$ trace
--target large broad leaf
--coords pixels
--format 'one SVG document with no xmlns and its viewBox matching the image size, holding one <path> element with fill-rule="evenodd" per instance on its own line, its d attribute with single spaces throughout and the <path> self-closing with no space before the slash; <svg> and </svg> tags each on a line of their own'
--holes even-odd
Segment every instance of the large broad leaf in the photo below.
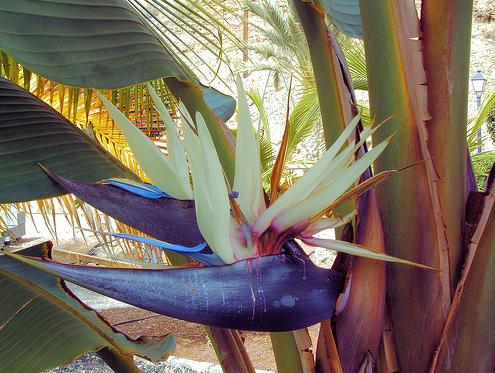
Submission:
<svg viewBox="0 0 495 373">
<path fill-rule="evenodd" d="M 0 77 L 0 203 L 17 202 L 52 197 L 66 192 L 50 180 L 37 164 L 39 162 L 62 175 L 80 180 L 95 181 L 112 177 L 118 177 L 137 178 L 128 169 L 102 149 L 98 144 L 87 136 L 52 108 L 37 98 L 16 85 Z"/>
<path fill-rule="evenodd" d="M 123 0 L 101 0 L 97 2 L 90 0 L 38 1 L 21 0 L 13 2 L 8 0 L 0 0 L 0 47 L 23 65 L 38 74 L 54 81 L 81 88 L 121 88 L 143 82 L 165 77 L 189 81 L 192 73 L 184 71 L 176 61 L 177 57 L 144 25 L 138 15 L 129 9 Z M 213 111 L 223 120 L 228 120 L 235 110 L 235 99 L 212 88 L 196 82 L 203 94 L 204 99 Z"/>
<path fill-rule="evenodd" d="M 198 87 L 202 94 L 206 103 L 210 108 L 221 120 L 226 121 L 230 119 L 234 113 L 236 108 L 236 102 L 234 98 L 230 96 L 226 95 L 215 89 L 211 87 L 204 85 L 199 82 L 196 82 Z"/>
<path fill-rule="evenodd" d="M 0 341 L 3 347 L 0 351 L 1 370 L 7 372 L 36 372 L 67 363 L 88 351 L 96 351 L 106 347 L 127 355 L 136 354 L 155 361 L 166 359 L 175 347 L 175 337 L 170 335 L 160 342 L 151 345 L 139 340 L 131 341 L 123 334 L 117 332 L 94 312 L 90 310 L 69 294 L 67 289 L 59 279 L 47 273 L 0 254 L 0 296 L 3 301 L 0 310 Z"/>
<path fill-rule="evenodd" d="M 359 0 L 320 0 L 319 2 L 326 12 L 328 14 L 339 29 L 341 31 L 347 35 L 353 37 L 361 37 L 362 33 L 361 18 L 359 4 Z"/>
<path fill-rule="evenodd" d="M 185 78 L 184 73 L 150 31 L 130 9 L 120 0 L 70 0 L 58 1 L 0 0 L 0 48 L 37 73 L 52 80 L 73 86 L 91 88 L 114 88 L 127 86 L 162 77 L 171 77 Z"/>
</svg>

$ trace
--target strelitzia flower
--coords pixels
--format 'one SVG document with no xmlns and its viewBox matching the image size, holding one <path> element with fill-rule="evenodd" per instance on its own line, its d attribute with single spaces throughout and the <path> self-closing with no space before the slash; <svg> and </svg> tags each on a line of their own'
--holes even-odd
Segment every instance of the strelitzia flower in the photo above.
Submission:
<svg viewBox="0 0 495 373">
<path fill-rule="evenodd" d="M 201 114 L 197 112 L 195 122 L 188 116 L 186 107 L 180 105 L 181 112 L 185 114 L 182 123 L 185 148 L 187 152 L 193 181 L 198 225 L 209 246 L 220 256 L 225 263 L 230 263 L 255 256 L 279 253 L 282 245 L 286 239 L 301 238 L 308 244 L 330 248 L 336 250 L 345 246 L 334 240 L 314 240 L 314 235 L 337 224 L 334 219 L 324 217 L 325 213 L 332 210 L 341 196 L 350 189 L 363 173 L 381 153 L 389 142 L 390 138 L 377 145 L 362 157 L 355 160 L 355 154 L 372 131 L 368 128 L 360 133 L 360 141 L 356 144 L 345 145 L 356 130 L 360 117 L 356 116 L 337 140 L 315 165 L 309 170 L 292 186 L 267 207 L 265 201 L 262 184 L 259 146 L 249 112 L 247 98 L 241 81 L 238 77 L 237 83 L 239 106 L 239 122 L 235 156 L 237 161 L 233 189 L 229 191 L 213 142 Z M 355 254 L 376 258 L 376 254 L 356 246 Z M 381 259 L 395 261 L 384 254 Z"/>
<path fill-rule="evenodd" d="M 245 330 L 284 331 L 306 327 L 331 316 L 337 298 L 343 286 L 343 274 L 314 265 L 294 239 L 299 239 L 307 244 L 373 259 L 426 267 L 365 248 L 348 242 L 319 238 L 318 232 L 344 224 L 353 218 L 353 212 L 341 218 L 334 213 L 337 205 L 358 195 L 391 175 L 394 171 L 380 173 L 361 183 L 356 182 L 391 141 L 390 137 L 359 158 L 354 156 L 374 130 L 368 127 L 359 133 L 357 142 L 353 140 L 360 118 L 356 116 L 320 160 L 282 194 L 270 193 L 274 198 L 270 202 L 262 185 L 259 144 L 250 116 L 247 100 L 241 80 L 237 79 L 239 107 L 239 123 L 235 148 L 236 169 L 232 188 L 226 179 L 205 120 L 198 112 L 193 120 L 184 106 L 180 103 L 182 140 L 177 127 L 152 87 L 148 86 L 152 99 L 167 128 L 168 156 L 164 154 L 104 97 L 100 97 L 124 135 L 138 162 L 154 185 L 121 179 L 111 179 L 92 184 L 66 179 L 45 169 L 46 173 L 63 188 L 109 215 L 155 238 L 108 232 L 112 236 L 150 244 L 185 255 L 201 264 L 196 267 L 190 266 L 159 270 L 142 270 L 74 266 L 8 254 L 69 281 L 142 308 L 177 318 L 209 325 Z"/>
</svg>

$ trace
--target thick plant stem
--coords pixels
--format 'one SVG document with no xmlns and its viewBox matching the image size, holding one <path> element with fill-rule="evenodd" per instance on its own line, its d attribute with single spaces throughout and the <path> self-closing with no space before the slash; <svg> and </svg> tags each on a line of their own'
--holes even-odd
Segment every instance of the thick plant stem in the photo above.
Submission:
<svg viewBox="0 0 495 373">
<path fill-rule="evenodd" d="M 493 167 L 487 182 L 485 193 L 473 193 L 466 206 L 466 224 L 472 228 L 467 232 L 468 250 L 461 276 L 455 292 L 452 308 L 429 372 L 434 373 L 493 372 L 494 365 L 495 336 L 494 338 L 495 323 L 493 315 L 495 311 L 495 305 L 493 301 L 495 269 L 495 184 L 493 180 L 495 171 Z"/>
<path fill-rule="evenodd" d="M 212 343 L 214 349 L 223 371 L 226 373 L 254 373 L 255 371 L 244 348 L 237 331 L 212 327 L 206 327 L 207 333 Z"/>
<path fill-rule="evenodd" d="M 317 373 L 344 373 L 335 341 L 330 320 L 324 320 L 321 324 L 319 333 L 316 357 L 316 365 L 315 369 Z"/>
<path fill-rule="evenodd" d="M 414 1 L 376 0 L 360 0 L 360 7 L 366 56 L 371 115 L 378 122 L 389 119 L 373 136 L 373 142 L 378 142 L 394 133 L 394 139 L 375 163 L 376 172 L 418 164 L 376 188 L 378 204 L 382 218 L 386 253 L 443 269 L 437 272 L 387 266 L 387 297 L 401 371 L 414 373 L 427 371 L 435 348 L 445 322 L 451 300 L 448 252 L 445 243 L 445 226 L 441 220 L 442 212 L 439 207 L 432 158 L 428 151 L 428 144 L 426 130 L 428 117 L 424 65 L 417 13 Z M 465 153 L 465 147 L 461 145 L 457 150 Z M 421 324 L 420 328 L 410 327 Z"/>
<path fill-rule="evenodd" d="M 325 21 L 323 10 L 313 2 L 309 2 L 298 0 L 293 0 L 294 6 L 296 10 L 307 40 L 311 58 L 317 89 L 324 134 L 326 144 L 333 144 L 352 117 L 349 118 L 342 104 L 343 92 L 338 83 L 337 71 L 334 67 L 336 62 L 329 40 L 327 27 Z"/>
<path fill-rule="evenodd" d="M 270 337 L 275 357 L 278 372 L 297 373 L 302 373 L 304 372 L 301 361 L 297 344 L 293 332 L 283 332 L 281 333 L 270 333 Z"/>
<path fill-rule="evenodd" d="M 232 335 L 237 345 L 239 351 L 242 357 L 244 363 L 249 373 L 255 373 L 255 370 L 253 365 L 245 348 L 244 343 L 242 339 L 239 331 L 235 330 L 231 330 Z"/>
<path fill-rule="evenodd" d="M 467 154 L 459 149 L 467 146 L 466 140 L 467 120 L 467 105 L 469 81 L 469 67 L 473 0 L 423 0 L 421 11 L 421 27 L 423 35 L 423 50 L 428 92 L 428 108 L 431 118 L 428 123 L 429 146 L 432 158 L 439 177 L 438 184 L 440 201 L 446 226 L 446 231 L 449 250 L 451 289 L 454 289 L 461 269 L 464 256 L 463 245 L 464 199 L 465 187 L 464 176 L 466 172 Z"/>
<path fill-rule="evenodd" d="M 324 333 L 320 335 L 317 352 L 317 368 L 319 372 L 335 372 L 340 368 L 344 372 L 356 372 L 365 360 L 376 359 L 380 340 L 385 288 L 385 264 L 358 258 L 349 258 L 344 261 L 342 255 L 338 255 L 337 260 L 347 263 L 342 269 L 352 281 L 348 281 L 348 297 L 338 315 L 334 318 L 333 323 L 337 351 L 329 357 L 329 342 Z M 331 145 L 353 116 L 357 114 L 353 89 L 345 58 L 336 39 L 327 28 L 323 12 L 315 3 L 294 0 L 294 4 L 305 33 L 310 51 L 318 93 L 327 146 Z M 380 215 L 374 193 L 370 191 L 361 197 L 358 203 L 358 223 L 354 230 L 356 233 L 355 242 L 371 247 L 379 252 L 384 252 L 383 237 Z M 356 200 L 338 208 L 341 215 L 355 209 Z M 343 238 L 345 232 L 337 231 L 335 236 Z M 370 177 L 372 173 L 368 172 L 365 177 Z"/>
<path fill-rule="evenodd" d="M 141 373 L 141 371 L 134 362 L 132 356 L 126 356 L 113 349 L 114 348 L 106 347 L 96 352 L 97 354 L 114 372 L 119 373 Z"/>
<path fill-rule="evenodd" d="M 234 146 L 234 142 L 232 134 L 222 121 L 216 116 L 206 103 L 199 89 L 190 83 L 181 81 L 174 78 L 165 78 L 167 86 L 175 97 L 184 103 L 193 119 L 197 111 L 201 113 L 207 125 L 226 176 L 230 184 L 233 185 L 235 167 Z"/>
<path fill-rule="evenodd" d="M 313 2 L 298 0 L 292 0 L 304 31 L 310 54 L 317 90 L 325 142 L 327 148 L 333 144 L 356 113 L 352 105 L 353 91 L 352 82 L 348 81 L 344 75 L 335 48 L 340 49 L 336 40 L 330 33 L 326 25 L 324 12 L 321 7 Z M 351 212 L 354 204 L 348 202 L 343 204 L 336 209 L 340 215 L 345 215 Z M 337 238 L 341 236 L 342 231 L 339 227 L 336 231 Z"/>
</svg>

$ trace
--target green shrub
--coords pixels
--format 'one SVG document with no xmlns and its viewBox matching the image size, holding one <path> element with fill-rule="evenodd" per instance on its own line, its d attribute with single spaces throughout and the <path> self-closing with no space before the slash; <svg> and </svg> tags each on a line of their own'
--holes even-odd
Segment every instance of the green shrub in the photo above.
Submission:
<svg viewBox="0 0 495 373">
<path fill-rule="evenodd" d="M 488 151 L 473 155 L 472 160 L 477 183 L 479 190 L 483 189 L 485 185 L 486 179 L 490 171 L 492 166 L 495 161 L 495 151 Z"/>
</svg>

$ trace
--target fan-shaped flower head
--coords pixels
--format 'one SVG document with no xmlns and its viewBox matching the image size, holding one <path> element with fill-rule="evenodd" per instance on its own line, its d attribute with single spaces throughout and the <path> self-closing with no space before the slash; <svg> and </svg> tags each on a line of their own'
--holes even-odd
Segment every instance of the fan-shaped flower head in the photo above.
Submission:
<svg viewBox="0 0 495 373">
<path fill-rule="evenodd" d="M 318 246 L 376 259 L 413 264 L 409 262 L 378 253 L 360 246 L 335 240 L 327 240 L 314 237 L 320 231 L 338 226 L 350 220 L 354 213 L 341 218 L 332 214 L 337 204 L 357 195 L 395 172 L 391 171 L 379 174 L 356 186 L 359 179 L 386 147 L 391 137 L 380 143 L 359 158 L 354 155 L 375 129 L 367 128 L 357 134 L 357 126 L 360 120 L 359 114 L 352 120 L 336 141 L 310 169 L 282 194 L 272 201 L 268 201 L 262 183 L 259 142 L 250 115 L 246 96 L 241 79 L 237 78 L 239 120 L 235 152 L 236 167 L 232 188 L 226 179 L 207 125 L 201 114 L 196 112 L 194 120 L 183 104 L 179 103 L 183 141 L 179 137 L 176 124 L 170 117 L 166 108 L 152 87 L 147 85 L 155 106 L 165 123 L 167 131 L 168 156 L 164 155 L 155 145 L 104 97 L 100 96 L 125 136 L 137 160 L 147 175 L 170 196 L 179 199 L 189 199 L 194 196 L 197 222 L 201 233 L 211 249 L 227 264 L 258 255 L 279 254 L 282 244 L 288 239 L 299 238 L 309 245 Z M 192 177 L 192 189 L 190 184 L 189 171 Z"/>
</svg>

